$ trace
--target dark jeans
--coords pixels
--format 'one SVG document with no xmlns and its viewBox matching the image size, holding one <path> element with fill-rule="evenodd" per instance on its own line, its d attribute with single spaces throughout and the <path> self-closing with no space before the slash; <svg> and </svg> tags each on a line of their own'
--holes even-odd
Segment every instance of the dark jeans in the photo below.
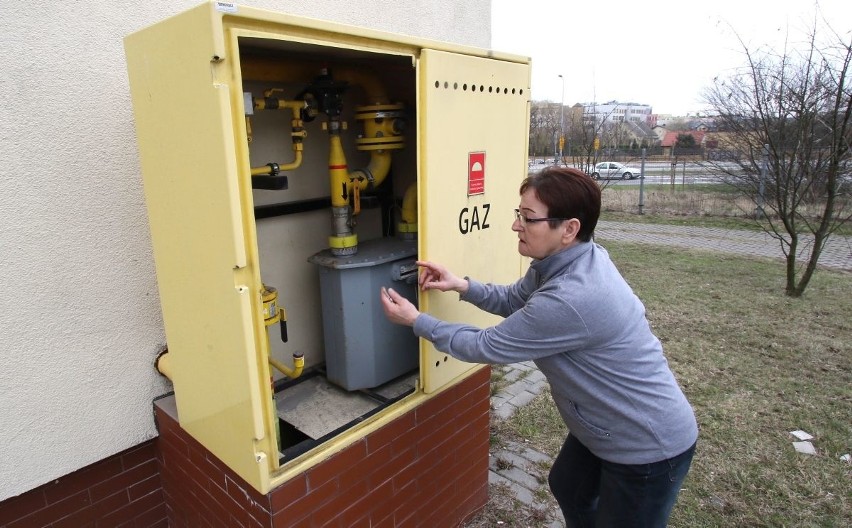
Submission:
<svg viewBox="0 0 852 528">
<path fill-rule="evenodd" d="M 661 527 L 665 527 L 683 481 L 689 469 L 695 449 L 695 444 L 683 453 L 670 459 L 648 464 L 628 465 L 608 462 L 597 457 L 575 438 L 569 434 L 550 471 L 549 484 L 552 492 L 559 504 L 568 528 L 605 527 Z"/>
</svg>

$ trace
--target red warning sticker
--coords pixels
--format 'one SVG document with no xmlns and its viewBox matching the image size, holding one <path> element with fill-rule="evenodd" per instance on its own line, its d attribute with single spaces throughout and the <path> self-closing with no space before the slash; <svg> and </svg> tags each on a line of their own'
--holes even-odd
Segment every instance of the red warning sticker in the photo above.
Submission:
<svg viewBox="0 0 852 528">
<path fill-rule="evenodd" d="M 482 194 L 484 194 L 485 188 L 485 152 L 469 152 L 468 175 L 468 196 Z"/>
</svg>

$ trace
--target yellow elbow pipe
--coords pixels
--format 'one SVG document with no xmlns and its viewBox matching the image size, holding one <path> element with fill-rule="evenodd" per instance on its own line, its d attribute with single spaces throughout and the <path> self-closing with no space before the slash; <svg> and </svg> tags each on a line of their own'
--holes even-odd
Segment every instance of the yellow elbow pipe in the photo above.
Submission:
<svg viewBox="0 0 852 528">
<path fill-rule="evenodd" d="M 417 198 L 417 191 L 416 184 L 411 184 L 407 189 L 404 195 L 402 205 L 401 221 L 398 226 L 399 233 L 416 233 L 418 229 Z"/>
<path fill-rule="evenodd" d="M 366 189 L 370 185 L 377 187 L 384 181 L 390 171 L 391 161 L 391 151 L 400 149 L 404 147 L 404 136 L 402 136 L 403 120 L 402 104 L 382 104 L 384 105 L 363 106 L 355 108 L 356 118 L 363 123 L 364 135 L 356 140 L 356 148 L 360 151 L 370 151 L 370 160 L 367 167 L 353 171 L 349 176 L 350 181 L 362 190 Z"/>
<path fill-rule="evenodd" d="M 300 354 L 293 354 L 293 360 L 294 366 L 292 369 L 280 362 L 270 356 L 268 359 L 269 364 L 291 379 L 297 378 L 302 374 L 304 366 L 304 357 Z"/>
<path fill-rule="evenodd" d="M 304 124 L 301 118 L 300 112 L 306 105 L 305 101 L 288 101 L 271 98 L 272 94 L 278 90 L 273 89 L 265 92 L 265 98 L 254 98 L 253 101 L 254 108 L 258 110 L 268 109 L 274 109 L 289 110 L 292 114 L 291 126 L 292 148 L 294 152 L 294 158 L 292 162 L 281 165 L 273 163 L 251 169 L 251 176 L 268 175 L 277 175 L 278 172 L 294 170 L 301 166 L 303 158 L 303 141 L 307 134 L 304 128 Z M 272 106 L 267 106 L 267 102 L 273 102 Z"/>
<path fill-rule="evenodd" d="M 297 168 L 301 165 L 303 157 L 301 145 L 299 145 L 300 149 L 295 151 L 295 156 L 293 162 L 284 165 L 270 164 L 259 167 L 251 168 L 251 176 L 266 175 L 273 175 L 273 173 L 284 171 L 293 170 Z M 273 165 L 277 165 L 277 169 L 273 168 Z"/>
<path fill-rule="evenodd" d="M 391 164 L 391 153 L 388 151 L 373 151 L 371 155 L 370 161 L 367 167 L 363 169 L 358 169 L 352 172 L 349 177 L 353 184 L 358 186 L 362 190 L 366 189 L 370 182 L 375 187 L 380 185 L 386 178 L 389 172 Z"/>
<path fill-rule="evenodd" d="M 417 223 L 417 191 L 416 184 L 411 184 L 406 191 L 403 198 L 402 209 L 402 220 L 407 223 Z"/>
</svg>

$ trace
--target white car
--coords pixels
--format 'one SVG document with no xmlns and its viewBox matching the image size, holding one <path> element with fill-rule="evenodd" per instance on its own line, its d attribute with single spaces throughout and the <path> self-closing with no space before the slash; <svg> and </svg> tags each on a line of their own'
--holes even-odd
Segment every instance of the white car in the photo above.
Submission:
<svg viewBox="0 0 852 528">
<path fill-rule="evenodd" d="M 636 168 L 627 166 L 617 162 L 601 162 L 596 165 L 591 175 L 593 179 L 634 179 L 640 177 L 640 170 Z"/>
</svg>

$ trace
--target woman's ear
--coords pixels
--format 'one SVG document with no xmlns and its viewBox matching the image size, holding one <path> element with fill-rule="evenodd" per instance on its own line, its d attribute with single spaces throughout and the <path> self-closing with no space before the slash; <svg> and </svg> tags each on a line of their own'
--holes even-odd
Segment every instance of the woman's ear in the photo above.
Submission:
<svg viewBox="0 0 852 528">
<path fill-rule="evenodd" d="M 581 225 L 580 220 L 576 218 L 571 218 L 563 223 L 563 241 L 566 245 L 574 242 L 577 238 Z"/>
</svg>

